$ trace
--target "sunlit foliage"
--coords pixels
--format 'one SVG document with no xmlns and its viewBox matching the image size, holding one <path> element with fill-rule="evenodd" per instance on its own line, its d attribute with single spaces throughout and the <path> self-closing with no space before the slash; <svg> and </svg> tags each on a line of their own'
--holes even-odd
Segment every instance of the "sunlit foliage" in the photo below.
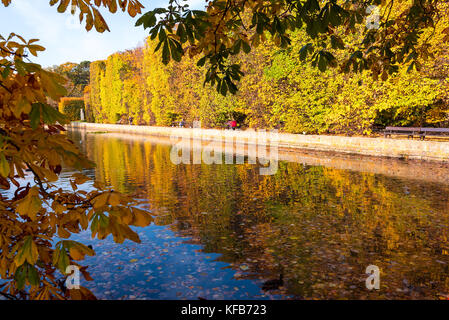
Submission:
<svg viewBox="0 0 449 320">
<path fill-rule="evenodd" d="M 9 299 L 89 299 L 96 298 L 85 288 L 66 290 L 63 284 L 68 265 L 77 265 L 86 280 L 92 280 L 85 267 L 78 264 L 87 255 L 94 255 L 95 251 L 79 242 L 69 240 L 71 234 L 90 228 L 92 236 L 102 240 L 111 234 L 115 241 L 121 243 L 126 239 L 139 242 L 139 236 L 129 226 L 147 226 L 152 218 L 147 212 L 132 206 L 137 203 L 132 199 L 98 183 L 93 183 L 81 171 L 93 165 L 67 137 L 63 125 L 68 123 L 69 119 L 48 104 L 49 100 L 57 101 L 68 92 L 63 86 L 66 80 L 62 75 L 42 69 L 40 65 L 30 62 L 31 55 L 35 56 L 45 48 L 37 44 L 37 39 L 27 40 L 13 33 L 6 37 L 0 36 L 0 186 L 3 190 L 0 199 L 0 294 Z M 71 175 L 69 188 L 55 187 L 64 166 L 74 168 L 80 172 Z M 85 191 L 80 185 L 91 183 L 90 191 Z M 69 1 L 61 1 L 61 5 L 66 6 Z M 8 5 L 10 1 L 2 0 L 3 4 Z M 80 6 L 85 1 L 76 1 Z"/>
<path fill-rule="evenodd" d="M 344 72 L 369 70 L 374 79 L 380 78 L 384 80 L 398 71 L 399 66 L 405 65 L 410 69 L 419 69 L 427 58 L 432 57 L 436 49 L 431 40 L 433 31 L 447 14 L 447 1 L 435 0 L 409 1 L 380 0 L 358 1 L 332 0 L 321 1 L 315 0 L 274 1 L 252 0 L 218 0 L 208 1 L 205 10 L 191 10 L 184 2 L 170 0 L 168 7 L 155 9 L 145 13 L 136 23 L 149 30 L 151 38 L 158 41 L 156 49 L 161 49 L 163 62 L 167 63 L 172 59 L 178 62 L 186 52 L 190 57 L 199 56 L 198 65 L 206 65 L 206 81 L 216 86 L 218 91 L 224 95 L 228 92 L 235 93 L 237 89 L 235 83 L 241 79 L 241 65 L 229 58 L 241 51 L 246 53 L 268 39 L 267 34 L 280 48 L 289 48 L 292 41 L 290 32 L 301 29 L 306 32 L 310 40 L 303 43 L 300 51 L 302 60 L 310 57 L 312 64 L 322 71 L 330 67 L 338 67 Z M 345 35 L 361 32 L 360 42 L 352 42 Z M 446 43 L 449 39 L 449 28 L 444 28 L 442 38 Z"/>
<path fill-rule="evenodd" d="M 205 127 L 222 127 L 226 121 L 242 114 L 242 124 L 250 127 L 279 128 L 287 132 L 368 134 L 378 127 L 389 125 L 448 125 L 448 81 L 445 64 L 437 60 L 424 66 L 421 71 L 412 70 L 408 71 L 406 66 L 400 67 L 397 73 L 384 80 L 374 80 L 367 71 L 345 74 L 335 69 L 320 71 L 309 63 L 301 61 L 301 46 L 310 39 L 303 30 L 290 34 L 291 44 L 288 49 L 279 50 L 271 39 L 247 54 L 240 54 L 232 59 L 240 63 L 245 75 L 239 83 L 239 91 L 234 95 L 223 96 L 210 86 L 202 84 L 202 75 L 206 68 L 195 65 L 195 60 L 186 56 L 179 62 L 172 61 L 166 65 L 161 61 L 161 51 L 153 52 L 157 42 L 148 38 L 144 48 L 114 54 L 105 61 L 93 62 L 91 69 L 90 94 L 88 99 L 97 122 L 115 122 L 122 113 L 133 115 L 141 123 L 161 125 L 171 125 L 174 115 L 187 121 L 201 120 Z M 449 53 L 442 49 L 438 58 L 445 62 Z M 358 40 L 358 35 L 347 35 L 347 39 Z M 436 31 L 436 37 L 441 36 L 441 28 Z"/>
</svg>

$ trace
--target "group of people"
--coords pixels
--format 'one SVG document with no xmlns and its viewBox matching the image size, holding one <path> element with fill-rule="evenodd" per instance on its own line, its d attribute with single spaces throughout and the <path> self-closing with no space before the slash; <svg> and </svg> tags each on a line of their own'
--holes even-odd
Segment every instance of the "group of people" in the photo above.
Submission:
<svg viewBox="0 0 449 320">
<path fill-rule="evenodd" d="M 181 121 L 173 121 L 170 126 L 173 127 L 178 127 L 182 128 L 186 126 L 186 121 L 185 123 L 184 119 L 179 120 Z"/>
</svg>

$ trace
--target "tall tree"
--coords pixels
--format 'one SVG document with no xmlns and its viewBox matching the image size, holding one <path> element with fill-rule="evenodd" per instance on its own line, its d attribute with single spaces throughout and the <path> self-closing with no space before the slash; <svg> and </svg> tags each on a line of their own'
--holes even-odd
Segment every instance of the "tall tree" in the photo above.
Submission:
<svg viewBox="0 0 449 320">
<path fill-rule="evenodd" d="M 242 74 L 239 65 L 228 58 L 237 54 L 242 50 L 246 53 L 259 44 L 267 39 L 266 34 L 270 34 L 279 46 L 285 48 L 291 45 L 290 31 L 303 28 L 311 40 L 301 48 L 301 56 L 304 60 L 309 56 L 312 64 L 324 72 L 329 67 L 338 67 L 344 72 L 370 70 L 374 78 L 381 77 L 384 81 L 390 75 L 397 72 L 400 65 L 406 64 L 409 69 L 419 69 L 426 58 L 431 57 L 435 48 L 431 41 L 433 33 L 439 22 L 448 12 L 448 1 L 434 0 L 410 0 L 406 1 L 384 0 L 321 0 L 216 0 L 208 1 L 206 10 L 192 10 L 183 2 L 176 0 L 170 0 L 168 7 L 154 9 L 144 14 L 135 24 L 149 30 L 151 38 L 159 40 L 156 50 L 162 49 L 162 62 L 167 63 L 172 59 L 178 62 L 186 52 L 191 56 L 200 55 L 198 65 L 207 65 L 205 81 L 217 86 L 218 91 L 225 95 L 228 91 L 234 94 L 237 90 L 235 82 L 240 80 Z M 360 32 L 363 36 L 360 43 L 347 42 L 341 35 Z M 444 28 L 443 33 L 445 42 L 449 41 L 449 28 Z M 338 50 L 345 52 L 341 58 L 337 59 Z"/>
<path fill-rule="evenodd" d="M 67 96 L 72 97 L 79 97 L 83 96 L 84 88 L 89 84 L 90 74 L 90 61 L 84 61 L 78 64 L 74 63 L 67 63 L 57 66 L 53 66 L 50 70 L 63 76 L 68 79 L 65 86 L 68 92 Z"/>
</svg>

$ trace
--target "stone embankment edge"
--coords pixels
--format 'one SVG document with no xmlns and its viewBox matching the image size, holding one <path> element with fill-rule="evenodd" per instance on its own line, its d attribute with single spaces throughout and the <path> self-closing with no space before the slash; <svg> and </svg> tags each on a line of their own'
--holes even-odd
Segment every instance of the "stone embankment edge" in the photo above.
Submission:
<svg viewBox="0 0 449 320">
<path fill-rule="evenodd" d="M 449 142 L 412 140 L 406 139 L 396 139 L 318 135 L 310 135 L 279 133 L 277 135 L 279 148 L 303 149 L 310 150 L 336 152 L 372 156 L 439 161 L 449 162 Z M 155 136 L 187 138 L 207 138 L 214 141 L 224 141 L 225 138 L 235 138 L 236 143 L 256 143 L 260 144 L 255 131 L 251 130 L 240 131 L 209 129 L 200 129 L 168 127 L 123 125 L 72 122 L 67 128 L 95 132 L 120 132 Z"/>
</svg>

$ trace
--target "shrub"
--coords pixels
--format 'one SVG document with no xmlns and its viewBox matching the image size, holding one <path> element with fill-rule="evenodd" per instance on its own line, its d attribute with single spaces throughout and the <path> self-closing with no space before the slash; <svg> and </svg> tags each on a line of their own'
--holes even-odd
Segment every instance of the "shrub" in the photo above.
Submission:
<svg viewBox="0 0 449 320">
<path fill-rule="evenodd" d="M 60 99 L 59 106 L 59 111 L 67 116 L 68 116 L 71 121 L 80 120 L 80 112 L 82 109 L 85 113 L 84 99 L 83 98 L 75 97 L 64 97 Z"/>
</svg>

